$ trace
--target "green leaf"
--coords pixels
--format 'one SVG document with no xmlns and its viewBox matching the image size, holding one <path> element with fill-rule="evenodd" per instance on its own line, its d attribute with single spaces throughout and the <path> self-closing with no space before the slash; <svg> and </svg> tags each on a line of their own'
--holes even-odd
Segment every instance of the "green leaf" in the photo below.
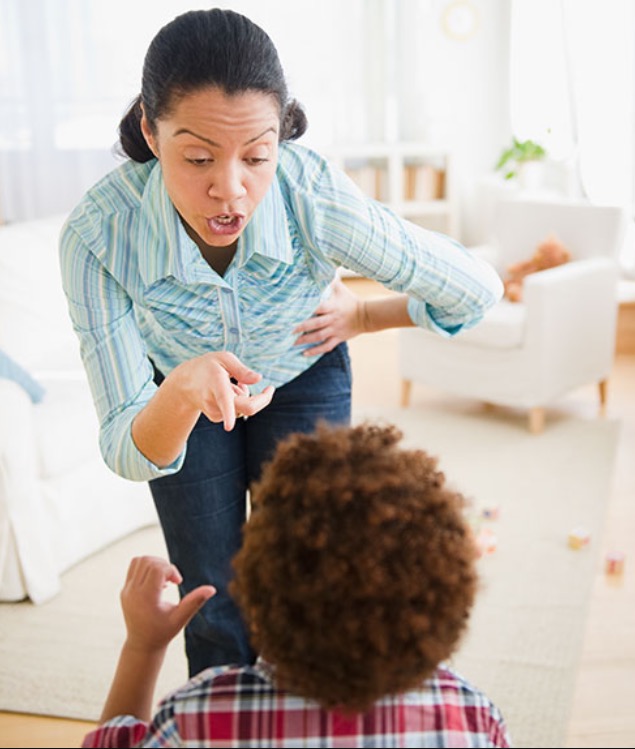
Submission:
<svg viewBox="0 0 635 749">
<path fill-rule="evenodd" d="M 495 167 L 497 170 L 502 168 L 507 162 L 514 158 L 514 148 L 509 148 L 504 150 L 499 159 Z"/>
<path fill-rule="evenodd" d="M 517 176 L 517 168 L 519 164 L 529 161 L 541 160 L 547 156 L 546 151 L 541 145 L 530 139 L 524 141 L 520 141 L 514 136 L 512 136 L 512 146 L 504 149 L 501 154 L 495 166 L 495 170 L 500 170 L 508 165 L 508 170 L 503 177 L 507 180 L 512 179 Z"/>
</svg>

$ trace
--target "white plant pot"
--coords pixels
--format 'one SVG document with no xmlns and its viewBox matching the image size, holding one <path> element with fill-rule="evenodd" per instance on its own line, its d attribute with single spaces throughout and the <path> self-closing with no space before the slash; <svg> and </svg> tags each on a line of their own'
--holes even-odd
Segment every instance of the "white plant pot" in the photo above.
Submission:
<svg viewBox="0 0 635 749">
<path fill-rule="evenodd" d="M 544 163 L 537 161 L 528 161 L 519 165 L 518 174 L 518 180 L 520 187 L 524 190 L 538 190 L 544 186 Z"/>
</svg>

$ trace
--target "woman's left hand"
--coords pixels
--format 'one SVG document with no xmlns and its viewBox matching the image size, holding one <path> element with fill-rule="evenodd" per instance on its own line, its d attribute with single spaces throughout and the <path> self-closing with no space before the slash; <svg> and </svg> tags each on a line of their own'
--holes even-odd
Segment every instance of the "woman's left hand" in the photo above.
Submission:
<svg viewBox="0 0 635 749">
<path fill-rule="evenodd" d="M 365 303 L 347 288 L 338 275 L 332 282 L 332 291 L 329 297 L 317 307 L 313 316 L 299 324 L 292 332 L 301 334 L 296 338 L 295 345 L 313 344 L 302 353 L 306 356 L 317 356 L 332 350 L 341 343 L 365 331 Z"/>
</svg>

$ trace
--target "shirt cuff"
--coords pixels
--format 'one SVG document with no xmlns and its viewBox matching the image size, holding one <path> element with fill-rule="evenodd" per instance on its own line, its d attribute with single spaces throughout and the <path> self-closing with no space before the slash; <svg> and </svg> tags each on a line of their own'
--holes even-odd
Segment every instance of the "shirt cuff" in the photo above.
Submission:
<svg viewBox="0 0 635 749">
<path fill-rule="evenodd" d="M 463 326 L 463 324 L 445 325 L 434 320 L 433 314 L 428 304 L 425 302 L 418 301 L 410 297 L 407 304 L 407 311 L 413 323 L 417 326 L 445 337 L 450 337 L 460 331 Z"/>
<path fill-rule="evenodd" d="M 116 432 L 111 433 L 111 439 L 103 437 L 102 448 L 102 453 L 107 464 L 115 473 L 129 480 L 136 481 L 147 481 L 176 473 L 182 468 L 187 450 L 186 446 L 180 454 L 170 465 L 163 467 L 158 466 L 146 458 L 137 447 L 132 437 L 132 423 L 136 413 L 131 415 L 123 422 L 116 427 Z"/>
</svg>

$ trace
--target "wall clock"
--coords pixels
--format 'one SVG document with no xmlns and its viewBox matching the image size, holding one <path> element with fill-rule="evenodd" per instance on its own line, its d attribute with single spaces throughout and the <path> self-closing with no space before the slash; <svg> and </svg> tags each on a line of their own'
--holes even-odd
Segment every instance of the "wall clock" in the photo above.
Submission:
<svg viewBox="0 0 635 749">
<path fill-rule="evenodd" d="M 471 0 L 451 0 L 442 11 L 441 22 L 444 33 L 449 37 L 456 40 L 463 41 L 472 37 L 475 33 L 478 27 L 479 21 L 479 16 L 478 9 Z"/>
</svg>

